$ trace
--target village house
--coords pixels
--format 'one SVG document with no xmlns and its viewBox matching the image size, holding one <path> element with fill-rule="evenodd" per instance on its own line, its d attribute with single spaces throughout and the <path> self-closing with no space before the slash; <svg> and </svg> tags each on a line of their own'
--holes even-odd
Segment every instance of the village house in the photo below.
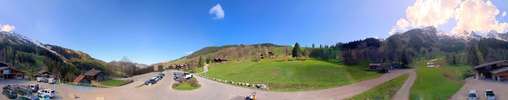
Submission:
<svg viewBox="0 0 508 100">
<path fill-rule="evenodd" d="M 20 71 L 14 68 L 8 64 L 6 63 L 0 63 L 0 79 L 23 79 L 25 78 L 24 74 Z"/>
<path fill-rule="evenodd" d="M 475 78 L 478 79 L 491 80 L 502 81 L 506 81 L 508 78 L 508 60 L 502 60 L 498 61 L 495 61 L 482 64 L 478 65 L 474 67 Z"/>
<path fill-rule="evenodd" d="M 229 60 L 224 57 L 215 57 L 214 59 L 213 57 L 213 62 L 216 63 L 222 63 L 227 61 Z"/>
<path fill-rule="evenodd" d="M 94 68 L 77 77 L 76 78 L 74 81 L 75 84 L 84 83 L 92 83 L 102 81 L 106 79 L 106 77 L 105 73 L 100 70 L 98 70 Z"/>
</svg>

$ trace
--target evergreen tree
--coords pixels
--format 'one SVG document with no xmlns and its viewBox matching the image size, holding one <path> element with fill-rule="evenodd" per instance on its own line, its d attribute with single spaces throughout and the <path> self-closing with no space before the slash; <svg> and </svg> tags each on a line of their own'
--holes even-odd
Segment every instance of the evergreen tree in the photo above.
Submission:
<svg viewBox="0 0 508 100">
<path fill-rule="evenodd" d="M 302 55 L 302 51 L 299 44 L 297 43 L 295 43 L 295 44 L 292 51 L 292 57 L 301 57 Z"/>
</svg>

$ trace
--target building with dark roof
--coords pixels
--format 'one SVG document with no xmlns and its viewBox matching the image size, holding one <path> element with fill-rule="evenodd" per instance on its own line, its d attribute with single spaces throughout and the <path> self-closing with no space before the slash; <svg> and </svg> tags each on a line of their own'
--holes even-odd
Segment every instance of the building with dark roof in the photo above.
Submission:
<svg viewBox="0 0 508 100">
<path fill-rule="evenodd" d="M 490 80 L 503 81 L 508 80 L 508 60 L 502 60 L 498 61 L 495 61 L 482 64 L 478 65 L 474 67 L 475 77 L 478 79 L 486 79 Z"/>
<path fill-rule="evenodd" d="M 77 77 L 76 78 L 74 81 L 74 83 L 92 83 L 94 81 L 98 82 L 99 81 L 105 80 L 106 78 L 106 74 L 100 70 L 98 70 L 94 68 Z"/>
<path fill-rule="evenodd" d="M 3 79 L 14 79 L 12 78 L 19 79 L 23 79 L 25 78 L 24 73 L 23 73 L 20 71 L 14 68 L 8 64 L 6 63 L 0 62 L 0 78 Z"/>
</svg>

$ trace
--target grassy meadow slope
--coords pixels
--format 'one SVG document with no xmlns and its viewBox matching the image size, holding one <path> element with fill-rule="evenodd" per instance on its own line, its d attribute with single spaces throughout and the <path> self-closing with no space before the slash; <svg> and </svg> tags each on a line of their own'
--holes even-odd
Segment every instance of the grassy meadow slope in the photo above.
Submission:
<svg viewBox="0 0 508 100">
<path fill-rule="evenodd" d="M 419 60 L 414 63 L 415 68 L 416 66 L 417 78 L 415 83 L 411 89 L 411 100 L 443 100 L 448 99 L 460 89 L 464 83 L 463 79 L 468 72 L 471 67 L 466 65 L 450 65 L 442 63 L 440 67 L 426 67 L 426 62 L 429 60 Z"/>
<path fill-rule="evenodd" d="M 303 61 L 270 61 L 252 62 L 248 61 L 240 62 L 232 62 L 220 64 L 214 64 L 210 66 L 208 73 L 203 74 L 209 77 L 240 82 L 255 83 L 268 84 L 271 90 L 278 91 L 291 91 L 308 90 L 328 88 L 343 85 L 349 84 L 363 80 L 374 78 L 381 75 L 377 73 L 364 71 L 363 67 L 349 66 L 316 60 L 307 60 Z"/>
</svg>

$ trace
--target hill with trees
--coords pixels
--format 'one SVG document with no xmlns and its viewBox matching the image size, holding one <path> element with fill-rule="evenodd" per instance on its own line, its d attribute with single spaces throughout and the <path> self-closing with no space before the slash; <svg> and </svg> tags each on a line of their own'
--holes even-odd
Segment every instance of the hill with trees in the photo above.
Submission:
<svg viewBox="0 0 508 100">
<path fill-rule="evenodd" d="M 48 44 L 44 44 L 26 37 L 20 34 L 13 32 L 0 32 L 0 62 L 6 63 L 23 72 L 27 75 L 32 77 L 36 75 L 39 71 L 46 71 L 51 73 L 56 76 L 56 77 L 65 81 L 70 81 L 80 74 L 85 72 L 93 68 L 101 70 L 112 76 L 118 76 L 122 73 L 113 73 L 114 69 L 114 66 L 110 66 L 105 62 L 94 58 L 83 52 L 70 49 L 54 45 Z"/>
</svg>

